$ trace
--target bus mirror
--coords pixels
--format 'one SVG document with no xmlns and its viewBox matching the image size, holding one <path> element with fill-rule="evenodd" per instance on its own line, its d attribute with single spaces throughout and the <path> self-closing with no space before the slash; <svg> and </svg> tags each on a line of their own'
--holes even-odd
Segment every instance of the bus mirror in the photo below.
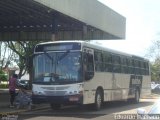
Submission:
<svg viewBox="0 0 160 120">
<path fill-rule="evenodd" d="M 94 72 L 92 71 L 86 71 L 85 74 L 85 80 L 89 80 L 93 78 L 94 74 Z"/>
</svg>

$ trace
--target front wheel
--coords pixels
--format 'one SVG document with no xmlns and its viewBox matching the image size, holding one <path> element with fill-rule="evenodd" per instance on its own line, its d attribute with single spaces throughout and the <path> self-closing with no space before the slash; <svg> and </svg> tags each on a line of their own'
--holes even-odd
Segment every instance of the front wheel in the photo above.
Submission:
<svg viewBox="0 0 160 120">
<path fill-rule="evenodd" d="M 102 99 L 102 94 L 99 90 L 97 91 L 96 92 L 95 101 L 94 105 L 94 109 L 98 111 L 99 110 L 101 109 L 102 103 L 103 102 Z"/>
</svg>

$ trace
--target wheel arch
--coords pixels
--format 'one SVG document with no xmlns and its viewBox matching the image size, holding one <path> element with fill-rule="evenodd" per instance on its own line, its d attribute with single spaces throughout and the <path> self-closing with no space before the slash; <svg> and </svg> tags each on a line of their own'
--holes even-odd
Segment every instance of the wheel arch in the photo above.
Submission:
<svg viewBox="0 0 160 120">
<path fill-rule="evenodd" d="M 104 103 L 104 90 L 102 86 L 98 86 L 96 90 L 96 92 L 99 91 L 102 93 L 102 100 Z"/>
</svg>

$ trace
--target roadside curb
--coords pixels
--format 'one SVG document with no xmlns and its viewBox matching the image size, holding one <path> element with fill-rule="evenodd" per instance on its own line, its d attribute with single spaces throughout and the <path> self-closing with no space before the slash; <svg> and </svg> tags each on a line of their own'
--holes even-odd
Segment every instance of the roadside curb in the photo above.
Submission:
<svg viewBox="0 0 160 120">
<path fill-rule="evenodd" d="M 0 112 L 0 115 L 14 115 L 24 112 L 26 112 L 26 110 L 15 110 L 17 111 L 4 112 Z"/>
</svg>

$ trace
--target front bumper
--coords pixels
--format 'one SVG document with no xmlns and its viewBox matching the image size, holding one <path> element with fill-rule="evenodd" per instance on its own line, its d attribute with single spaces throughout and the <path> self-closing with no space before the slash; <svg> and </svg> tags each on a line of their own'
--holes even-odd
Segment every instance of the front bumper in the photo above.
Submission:
<svg viewBox="0 0 160 120">
<path fill-rule="evenodd" d="M 36 95 L 32 95 L 32 100 L 33 104 L 49 103 L 60 104 L 83 104 L 83 96 L 81 95 L 74 95 L 60 96 L 50 96 Z"/>
</svg>

